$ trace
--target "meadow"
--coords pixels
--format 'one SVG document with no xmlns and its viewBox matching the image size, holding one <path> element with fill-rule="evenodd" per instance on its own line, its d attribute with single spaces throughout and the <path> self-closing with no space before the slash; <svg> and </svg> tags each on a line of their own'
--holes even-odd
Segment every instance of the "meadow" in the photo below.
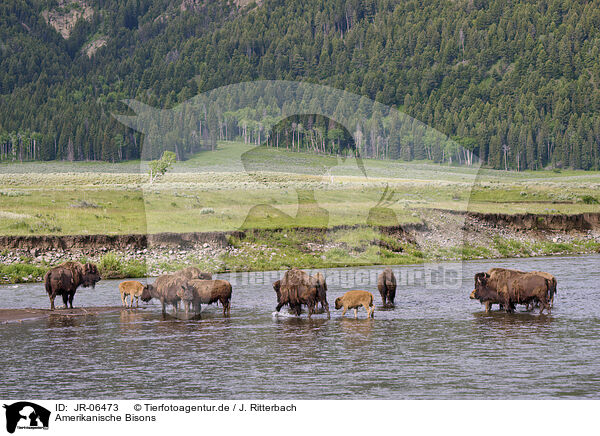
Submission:
<svg viewBox="0 0 600 436">
<path fill-rule="evenodd" d="M 353 158 L 348 159 L 256 147 L 234 142 L 222 142 L 215 151 L 202 152 L 183 162 L 179 162 L 159 181 L 149 184 L 146 162 L 130 162 L 114 164 L 90 162 L 44 162 L 0 164 L 0 235 L 77 234 L 110 234 L 208 231 L 226 231 L 251 228 L 263 229 L 305 227 L 325 227 L 367 224 L 393 225 L 420 222 L 426 209 L 464 210 L 499 213 L 565 213 L 600 212 L 600 172 L 564 171 L 512 172 L 414 162 L 363 160 L 364 172 Z"/>
</svg>

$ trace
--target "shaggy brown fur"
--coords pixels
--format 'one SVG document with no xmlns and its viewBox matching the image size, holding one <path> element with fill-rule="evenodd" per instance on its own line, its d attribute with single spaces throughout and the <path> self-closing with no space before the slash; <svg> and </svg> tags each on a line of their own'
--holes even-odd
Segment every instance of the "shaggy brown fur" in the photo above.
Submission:
<svg viewBox="0 0 600 436">
<path fill-rule="evenodd" d="M 367 317 L 373 317 L 374 313 L 373 299 L 373 295 L 369 292 L 362 290 L 352 290 L 345 293 L 342 297 L 338 297 L 335 301 L 335 308 L 338 310 L 343 307 L 342 318 L 348 309 L 354 309 L 355 318 L 357 318 L 357 307 L 363 306 L 367 312 Z"/>
<path fill-rule="evenodd" d="M 550 307 L 548 303 L 549 288 L 551 285 L 548 279 L 536 273 L 529 273 L 515 272 L 514 270 L 494 269 L 491 274 L 487 273 L 479 273 L 475 275 L 475 289 L 471 294 L 470 298 L 479 300 L 482 302 L 493 304 L 495 303 L 502 304 L 507 312 L 513 312 L 515 304 L 524 304 L 528 305 L 538 301 L 540 305 L 540 314 L 546 309 L 549 313 Z"/>
<path fill-rule="evenodd" d="M 136 307 L 139 307 L 139 300 L 145 287 L 143 284 L 138 281 L 124 281 L 119 284 L 119 289 L 123 306 L 126 307 L 132 307 L 133 303 L 134 296 L 136 300 Z M 131 297 L 130 298 L 130 305 L 127 304 L 127 296 Z"/>
<path fill-rule="evenodd" d="M 323 274 L 318 272 L 313 276 L 316 281 L 317 291 L 317 295 L 316 299 L 315 310 L 320 302 L 322 308 L 327 314 L 329 319 L 330 315 L 329 306 L 327 300 L 327 286 L 325 278 Z"/>
<path fill-rule="evenodd" d="M 394 274 L 391 268 L 385 268 L 383 272 L 378 276 L 378 282 L 377 280 L 378 289 L 382 298 L 384 307 L 394 307 L 394 303 L 396 291 L 396 279 Z"/>
<path fill-rule="evenodd" d="M 196 313 L 199 313 L 201 308 L 201 304 L 221 303 L 223 307 L 223 315 L 227 317 L 230 313 L 230 302 L 232 294 L 232 286 L 227 280 L 191 280 L 189 283 L 193 290 L 194 296 L 191 304 L 192 304 Z"/>
<path fill-rule="evenodd" d="M 212 274 L 207 272 L 202 272 L 199 268 L 195 267 L 188 267 L 174 273 L 174 275 L 181 276 L 189 280 L 197 279 L 204 280 L 212 280 Z"/>
<path fill-rule="evenodd" d="M 553 307 L 554 294 L 557 292 L 557 283 L 556 279 L 553 275 L 546 272 L 538 271 L 532 271 L 531 274 L 536 274 L 541 276 L 549 281 L 548 294 L 548 299 L 550 303 L 550 307 Z M 508 272 L 514 275 L 521 275 L 528 274 L 528 272 L 518 270 L 502 268 L 492 268 L 486 273 L 490 274 L 504 272 Z M 529 304 L 527 304 L 527 310 L 533 310 L 534 306 L 539 302 L 533 301 Z M 486 311 L 490 312 L 489 311 L 491 307 L 486 304 Z"/>
<path fill-rule="evenodd" d="M 314 310 L 317 299 L 317 280 L 305 272 L 297 268 L 293 268 L 285 273 L 280 282 L 279 292 L 276 291 L 278 298 L 278 303 L 275 310 L 279 312 L 282 307 L 287 304 L 297 315 L 300 315 L 302 305 L 308 306 L 308 317 L 310 318 Z"/>
<path fill-rule="evenodd" d="M 82 264 L 79 262 L 66 262 L 51 269 L 44 276 L 45 288 L 49 296 L 51 306 L 51 310 L 55 310 L 54 300 L 57 294 L 62 296 L 65 308 L 69 305 L 73 309 L 73 298 L 76 291 L 79 286 L 94 288 L 96 283 L 101 279 L 97 266 L 91 263 Z"/>
<path fill-rule="evenodd" d="M 163 315 L 166 313 L 166 304 L 173 305 L 173 312 L 176 313 L 180 301 L 184 301 L 184 306 L 187 308 L 193 299 L 194 296 L 193 289 L 188 283 L 186 279 L 180 276 L 172 275 L 162 275 L 156 279 L 155 284 L 149 284 L 143 289 L 141 297 L 142 301 L 147 302 L 153 298 L 157 299 L 161 302 Z"/>
</svg>

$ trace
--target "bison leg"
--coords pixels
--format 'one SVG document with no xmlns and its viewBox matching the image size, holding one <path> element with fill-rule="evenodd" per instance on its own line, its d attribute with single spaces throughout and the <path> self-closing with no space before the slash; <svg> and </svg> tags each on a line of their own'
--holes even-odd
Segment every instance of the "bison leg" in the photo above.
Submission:
<svg viewBox="0 0 600 436">
<path fill-rule="evenodd" d="M 68 297 L 70 296 L 66 292 L 62 294 L 62 297 L 65 310 L 67 307 L 68 309 Z"/>
<path fill-rule="evenodd" d="M 357 308 L 352 309 L 354 310 L 355 319 L 356 319 L 358 318 L 357 313 L 358 313 Z"/>
<path fill-rule="evenodd" d="M 122 306 L 125 307 L 127 307 L 126 299 L 126 295 L 123 293 L 121 293 Z"/>
<path fill-rule="evenodd" d="M 345 314 L 347 310 L 346 306 L 343 307 L 342 317 L 344 317 Z"/>
<path fill-rule="evenodd" d="M 492 303 L 488 301 L 486 301 L 485 304 L 485 309 L 486 313 L 489 313 L 490 312 L 492 307 Z"/>
<path fill-rule="evenodd" d="M 278 313 L 283 305 L 283 303 L 279 303 L 276 307 L 276 310 Z"/>
<path fill-rule="evenodd" d="M 74 293 L 70 293 L 69 296 L 68 300 L 69 302 L 70 308 L 73 309 L 73 302 L 74 294 L 76 293 L 72 292 Z"/>
<path fill-rule="evenodd" d="M 54 300 L 55 298 L 55 294 L 53 293 L 48 295 L 50 296 L 49 297 L 51 306 L 50 310 L 55 310 Z"/>
</svg>

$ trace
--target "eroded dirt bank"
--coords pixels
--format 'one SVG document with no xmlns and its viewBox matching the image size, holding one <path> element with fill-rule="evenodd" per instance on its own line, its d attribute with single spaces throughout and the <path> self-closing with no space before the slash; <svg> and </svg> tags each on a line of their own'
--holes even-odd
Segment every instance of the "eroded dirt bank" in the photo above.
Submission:
<svg viewBox="0 0 600 436">
<path fill-rule="evenodd" d="M 45 272 L 49 267 L 68 260 L 89 260 L 99 264 L 104 278 L 138 277 L 143 275 L 154 276 L 189 265 L 196 265 L 208 271 L 217 272 L 236 270 L 275 270 L 291 266 L 310 267 L 322 267 L 379 264 L 404 264 L 431 261 L 594 253 L 600 251 L 600 214 L 590 213 L 569 215 L 501 214 L 464 213 L 444 210 L 421 210 L 420 223 L 391 227 L 339 226 L 323 230 L 307 228 L 237 231 L 233 232 L 177 233 L 113 235 L 29 236 L 0 236 L 0 283 L 30 282 L 41 281 Z"/>
</svg>

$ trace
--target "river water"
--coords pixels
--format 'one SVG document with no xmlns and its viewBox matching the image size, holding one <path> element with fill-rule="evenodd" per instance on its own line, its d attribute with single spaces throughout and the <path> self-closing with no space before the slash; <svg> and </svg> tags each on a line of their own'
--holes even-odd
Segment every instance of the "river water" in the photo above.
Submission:
<svg viewBox="0 0 600 436">
<path fill-rule="evenodd" d="M 583 256 L 464 262 L 461 285 L 450 290 L 429 290 L 409 277 L 421 267 L 393 267 L 400 281 L 394 310 L 384 310 L 372 279 L 381 268 L 367 267 L 323 271 L 327 274 L 332 316 L 316 315 L 312 318 L 273 314 L 277 299 L 269 283 L 281 272 L 223 276 L 235 282 L 229 319 L 222 316 L 221 307 L 205 306 L 199 318 L 186 321 L 172 316 L 163 317 L 157 303 L 146 304 L 144 309 L 73 318 L 60 317 L 0 325 L 1 367 L 0 398 L 57 399 L 145 399 L 162 398 L 185 399 L 443 399 L 600 398 L 600 256 Z M 496 266 L 552 272 L 558 278 L 558 292 L 551 316 L 519 312 L 511 314 L 496 312 L 486 314 L 479 303 L 469 299 L 474 273 Z M 363 308 L 356 320 L 350 310 L 344 319 L 333 307 L 334 299 L 358 284 L 340 279 L 338 274 L 350 272 L 371 279 L 363 288 L 372 291 L 376 299 L 375 319 L 367 319 Z M 50 307 L 42 284 L 0 286 L 1 308 Z M 75 307 L 121 305 L 117 281 L 100 281 L 95 290 L 80 288 L 75 297 Z"/>
</svg>

